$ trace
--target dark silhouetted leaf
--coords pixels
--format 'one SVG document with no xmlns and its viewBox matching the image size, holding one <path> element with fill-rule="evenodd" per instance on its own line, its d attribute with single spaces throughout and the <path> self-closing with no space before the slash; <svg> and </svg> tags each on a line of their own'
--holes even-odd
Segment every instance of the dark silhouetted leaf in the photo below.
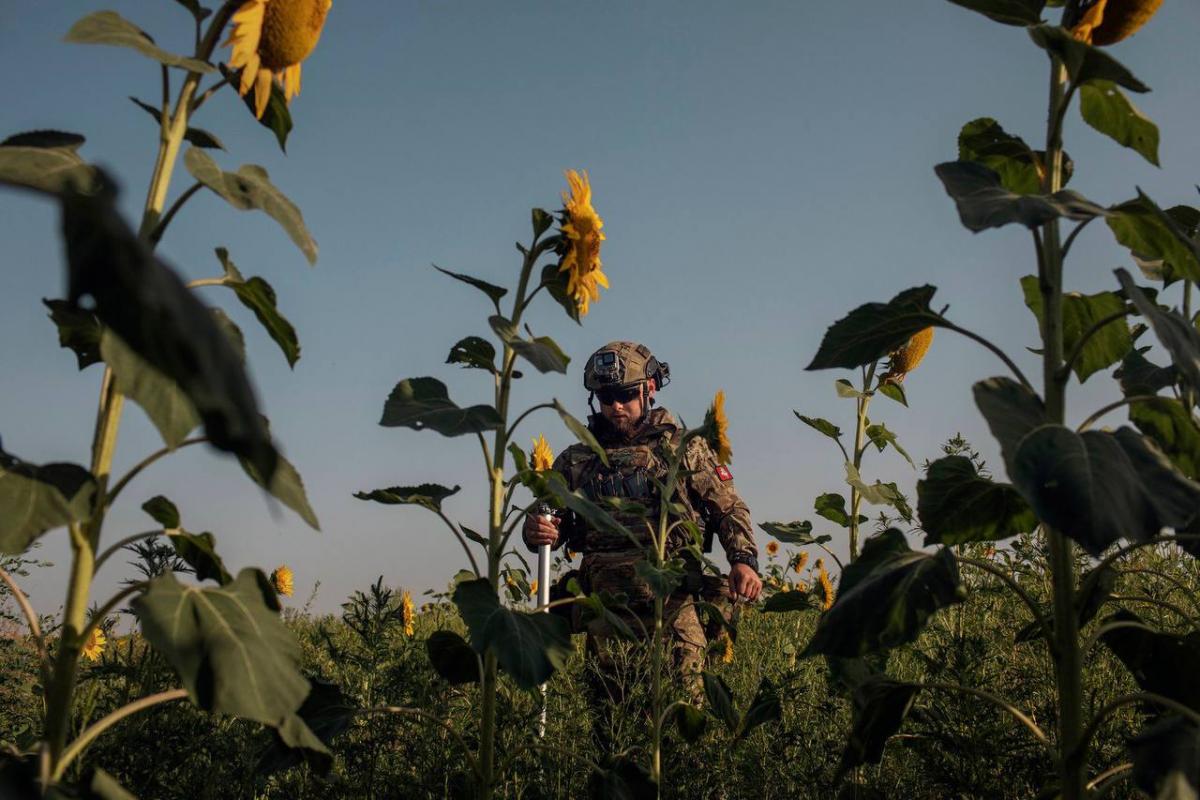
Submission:
<svg viewBox="0 0 1200 800">
<path fill-rule="evenodd" d="M 73 25 L 64 38 L 65 42 L 87 44 L 103 44 L 130 48 L 164 65 L 202 74 L 213 73 L 216 69 L 206 62 L 169 53 L 156 46 L 150 36 L 114 11 L 98 11 L 83 17 Z"/>
<path fill-rule="evenodd" d="M 438 630 L 431 634 L 425 644 L 427 655 L 433 667 L 442 678 L 453 685 L 459 685 L 479 682 L 479 666 L 478 657 L 475 652 L 459 634 L 445 630 Z"/>
<path fill-rule="evenodd" d="M 734 704 L 731 690 L 723 678 L 705 671 L 701 673 L 708 712 L 722 722 L 731 734 L 736 733 L 740 725 L 741 720 Z"/>
<path fill-rule="evenodd" d="M 416 504 L 435 512 L 441 512 L 441 504 L 444 499 L 457 493 L 461 487 L 457 485 L 451 489 L 438 484 L 427 483 L 416 486 L 393 487 L 369 492 L 356 492 L 354 496 L 361 500 L 368 500 L 386 504 Z"/>
<path fill-rule="evenodd" d="M 178 556 L 192 568 L 198 580 L 213 580 L 222 586 L 230 583 L 233 579 L 225 567 L 223 561 L 217 553 L 215 547 L 215 537 L 209 532 L 193 534 L 181 529 L 166 531 L 169 540 Z"/>
<path fill-rule="evenodd" d="M 120 392 L 137 403 L 146 413 L 168 447 L 175 448 L 186 439 L 189 433 L 200 425 L 201 419 L 190 399 L 180 386 L 152 366 L 110 330 L 103 330 L 101 337 L 100 352 L 105 363 L 111 368 L 115 385 Z"/>
<path fill-rule="evenodd" d="M 694 743 L 702 736 L 707 726 L 707 718 L 702 711 L 687 703 L 675 706 L 671 716 L 682 738 L 689 743 Z"/>
<path fill-rule="evenodd" d="M 635 566 L 635 572 L 638 578 L 648 584 L 656 596 L 666 599 L 683 583 L 684 573 L 682 567 L 678 563 L 668 562 L 660 568 L 644 559 L 637 562 Z"/>
<path fill-rule="evenodd" d="M 867 427 L 865 431 L 867 436 L 871 442 L 876 446 L 878 451 L 882 452 L 889 444 L 901 455 L 907 460 L 910 465 L 916 467 L 910 455 L 899 445 L 896 435 L 883 424 L 872 424 Z"/>
<path fill-rule="evenodd" d="M 909 712 L 920 689 L 914 684 L 899 682 L 883 676 L 866 678 L 856 689 L 853 696 L 853 724 L 849 739 L 841 757 L 839 776 L 860 765 L 868 763 L 879 765 L 886 741 L 898 731 Z"/>
<path fill-rule="evenodd" d="M 465 367 L 481 369 L 494 373 L 497 371 L 494 361 L 496 355 L 494 346 L 488 341 L 478 336 L 469 336 L 462 339 L 453 346 L 447 358 L 446 363 L 451 364 L 461 364 Z"/>
<path fill-rule="evenodd" d="M 1120 204 L 1111 209 L 1112 213 L 1106 221 L 1118 241 L 1141 259 L 1159 259 L 1172 275 L 1181 275 L 1195 281 L 1200 281 L 1200 247 L 1185 228 L 1171 215 L 1161 209 L 1147 196 L 1139 190 L 1137 198 Z"/>
<path fill-rule="evenodd" d="M 1062 190 L 1050 195 L 1019 194 L 1008 189 L 1002 184 L 1000 175 L 990 168 L 974 162 L 956 161 L 935 165 L 935 171 L 949 195 L 955 202 L 963 225 L 974 232 L 1016 223 L 1031 229 L 1036 228 L 1051 220 L 1062 217 L 1078 220 L 1107 215 L 1107 210 L 1071 190 Z"/>
<path fill-rule="evenodd" d="M 1144 353 L 1149 347 L 1132 350 L 1124 356 L 1121 367 L 1112 373 L 1120 383 L 1122 393 L 1127 397 L 1142 395 L 1156 395 L 1163 389 L 1174 385 L 1177 379 L 1177 371 L 1174 366 L 1162 367 L 1154 364 L 1144 357 Z"/>
<path fill-rule="evenodd" d="M 1044 406 L 1040 397 L 1014 380 L 1004 377 L 994 377 L 976 383 L 973 387 L 975 402 L 985 419 L 994 438 L 998 441 L 1011 480 L 1017 449 L 1022 439 L 1032 431 L 1046 423 Z"/>
<path fill-rule="evenodd" d="M 1183 704 L 1194 710 L 1200 711 L 1200 686 L 1195 679 L 1200 670 L 1200 633 L 1194 631 L 1182 636 L 1160 632 L 1146 626 L 1139 616 L 1124 609 L 1102 621 L 1105 626 L 1115 623 L 1135 623 L 1105 631 L 1100 639 L 1122 662 L 1143 690 L 1158 694 Z"/>
<path fill-rule="evenodd" d="M 259 124 L 273 132 L 282 151 L 286 154 L 286 141 L 293 127 L 290 111 L 283 89 L 278 81 L 273 81 L 270 86 L 270 95 L 262 116 L 257 120 Z M 232 71 L 222 63 L 220 67 L 221 74 L 235 86 L 239 83 L 241 73 Z M 255 92 L 248 92 L 242 99 L 245 106 L 252 116 L 255 114 Z"/>
<path fill-rule="evenodd" d="M 926 531 L 925 545 L 937 544 L 956 545 L 972 542 L 998 541 L 1022 533 L 1031 531 L 1038 525 L 1034 513 L 1013 486 L 998 483 L 979 475 L 970 459 L 962 456 L 948 456 L 931 463 L 925 478 L 917 482 L 918 508 L 922 528 Z"/>
<path fill-rule="evenodd" d="M 316 678 L 310 678 L 311 690 L 295 715 L 296 720 L 318 739 L 322 746 L 320 750 L 304 747 L 289 746 L 277 732 L 273 737 L 272 744 L 265 749 L 256 763 L 255 772 L 260 775 L 268 775 L 298 765 L 303 761 L 320 774 L 327 774 L 332 764 L 332 758 L 328 749 L 335 738 L 348 729 L 358 709 L 336 684 Z M 308 737 L 300 736 L 301 743 Z"/>
<path fill-rule="evenodd" d="M 185 131 L 184 139 L 195 146 L 203 148 L 225 150 L 223 143 L 213 134 L 207 131 L 189 126 Z M 162 115 L 160 109 L 131 96 L 130 100 L 148 113 L 161 125 Z"/>
<path fill-rule="evenodd" d="M 531 339 L 522 338 L 510 321 L 500 315 L 494 315 L 488 319 L 494 332 L 521 357 L 528 361 L 541 373 L 556 372 L 565 374 L 570 359 L 550 337 L 539 337 Z"/>
<path fill-rule="evenodd" d="M 557 412 L 567 428 L 576 438 L 579 442 L 587 446 L 601 461 L 604 465 L 608 466 L 607 452 L 598 442 L 588 427 L 568 412 L 557 399 L 553 399 L 553 404 Z"/>
<path fill-rule="evenodd" d="M 0 553 L 21 554 L 36 539 L 49 530 L 87 519 L 92 514 L 97 483 L 89 471 L 78 465 L 67 463 L 52 463 L 39 466 L 22 461 L 0 449 Z"/>
<path fill-rule="evenodd" d="M 949 0 L 955 4 L 982 14 L 993 20 L 1007 25 L 1020 26 L 1038 25 L 1041 21 L 1041 12 L 1047 0 Z"/>
<path fill-rule="evenodd" d="M 1159 133 L 1157 126 L 1140 112 L 1115 84 L 1107 81 L 1096 80 L 1080 87 L 1080 111 L 1085 122 L 1098 131 L 1125 147 L 1131 148 L 1152 164 L 1159 167 L 1158 155 Z"/>
<path fill-rule="evenodd" d="M 745 739 L 755 728 L 772 721 L 779 721 L 782 717 L 782 711 L 780 701 L 774 686 L 768 678 L 764 677 L 760 682 L 755 696 L 742 718 L 735 740 Z"/>
<path fill-rule="evenodd" d="M 1064 293 L 1062 300 L 1062 326 L 1063 346 L 1066 353 L 1072 352 L 1082 337 L 1098 321 L 1125 309 L 1125 303 L 1122 297 L 1112 292 L 1102 292 L 1094 295 L 1083 295 L 1076 293 Z M 1132 349 L 1133 341 L 1126 319 L 1120 318 L 1107 324 L 1088 338 L 1080 355 L 1073 364 L 1073 370 L 1081 382 L 1086 381 L 1089 376 L 1118 362 Z M 1041 324 L 1042 318 L 1042 298 L 1037 277 L 1030 275 L 1020 279 L 1026 304 Z"/>
<path fill-rule="evenodd" d="M 1012 474 L 1013 483 L 1030 504 L 1040 520 L 1067 535 L 1095 557 L 1122 536 L 1140 542 L 1157 536 L 1163 527 L 1181 528 L 1195 517 L 1200 506 L 1200 486 L 1179 473 L 1164 454 L 1131 428 L 1123 427 L 1114 432 L 1086 431 L 1080 435 L 1063 426 L 1045 425 L 1024 438 L 1018 449 Z"/>
<path fill-rule="evenodd" d="M 817 497 L 814 502 L 814 509 L 817 514 L 843 527 L 850 527 L 850 517 L 845 508 L 845 497 L 837 493 L 826 493 Z"/>
<path fill-rule="evenodd" d="M 589 795 L 604 800 L 656 800 L 659 796 L 657 785 L 646 768 L 629 756 L 622 755 L 608 758 L 600 769 L 592 774 L 589 779 Z"/>
<path fill-rule="evenodd" d="M 951 552 L 944 548 L 933 554 L 910 550 L 901 531 L 890 529 L 866 540 L 859 559 L 843 568 L 835 604 L 820 617 L 816 630 L 803 655 L 807 657 L 823 654 L 854 658 L 877 650 L 891 648 L 915 640 L 929 616 L 941 608 L 963 601 L 965 593 L 961 586 L 956 562 Z"/>
<path fill-rule="evenodd" d="M 181 527 L 181 518 L 177 506 L 165 496 L 157 495 L 143 503 L 142 509 L 165 529 L 176 529 Z"/>
<path fill-rule="evenodd" d="M 1118 575 L 1112 567 L 1092 568 L 1082 576 L 1078 590 L 1074 596 L 1074 604 L 1078 627 L 1081 628 L 1093 619 L 1114 592 Z M 1035 620 L 1020 630 L 1013 640 L 1017 643 L 1032 641 L 1044 636 L 1046 629 L 1039 620 Z M 1050 629 L 1054 627 L 1053 616 L 1046 616 L 1045 619 Z"/>
<path fill-rule="evenodd" d="M 486 294 L 491 300 L 494 305 L 498 305 L 499 301 L 508 293 L 507 289 L 481 280 L 468 275 L 450 271 L 437 266 L 433 265 L 435 269 L 455 279 L 473 286 Z"/>
<path fill-rule="evenodd" d="M 66 301 L 44 299 L 43 303 L 50 309 L 50 317 L 58 329 L 60 346 L 71 349 L 75 353 L 80 370 L 101 361 L 100 349 L 101 325 L 93 313 L 79 309 Z"/>
<path fill-rule="evenodd" d="M 825 535 L 814 537 L 811 534 L 813 527 L 810 521 L 797 521 L 788 523 L 770 522 L 761 523 L 759 527 L 772 536 L 782 542 L 801 546 L 824 543 L 831 540 L 831 536 Z"/>
<path fill-rule="evenodd" d="M 1200 334 L 1192 324 L 1180 314 L 1160 308 L 1134 283 L 1129 273 L 1123 269 L 1117 269 L 1116 274 L 1126 295 L 1153 329 L 1157 337 L 1170 354 L 1180 376 L 1193 387 L 1200 387 Z"/>
<path fill-rule="evenodd" d="M 1200 730 L 1194 722 L 1177 714 L 1167 714 L 1155 720 L 1127 743 L 1132 759 L 1134 784 L 1146 794 L 1159 800 L 1192 800 L 1200 795 Z"/>
<path fill-rule="evenodd" d="M 252 463 L 244 459 L 238 459 L 248 477 L 297 514 L 314 530 L 320 530 L 319 521 L 308 500 L 302 478 L 294 466 L 284 456 L 279 456 L 276 469 L 269 483 L 263 480 Z"/>
<path fill-rule="evenodd" d="M 531 211 L 531 220 L 534 238 L 538 238 L 549 229 L 553 222 L 553 216 L 541 208 L 533 208 Z"/>
<path fill-rule="evenodd" d="M 273 340 L 277 343 L 292 368 L 300 357 L 300 347 L 297 335 L 292 325 L 278 312 L 275 292 L 270 284 L 260 277 L 255 276 L 245 280 L 230 259 L 226 248 L 216 248 L 216 254 L 226 270 L 225 285 L 232 289 L 240 302 L 254 313 L 257 319 Z"/>
<path fill-rule="evenodd" d="M 386 402 L 380 424 L 386 427 L 407 427 L 417 430 L 431 429 L 445 436 L 456 436 L 498 429 L 503 426 L 503 421 L 493 407 L 481 404 L 461 409 L 449 399 L 446 386 L 432 376 L 401 380 L 394 388 Z"/>
<path fill-rule="evenodd" d="M 852 368 L 876 362 L 908 342 L 912 335 L 928 327 L 939 325 L 945 320 L 930 309 L 929 304 L 936 289 L 928 285 L 904 290 L 887 303 L 868 303 L 857 308 L 835 323 L 827 330 L 817 353 L 806 369 Z"/>
<path fill-rule="evenodd" d="M 1050 54 L 1059 56 L 1066 68 L 1070 81 L 1077 85 L 1099 80 L 1114 83 L 1135 92 L 1149 92 L 1149 87 L 1142 83 L 1125 67 L 1102 50 L 1076 39 L 1065 29 L 1057 26 L 1041 25 L 1029 29 L 1029 33 L 1034 42 Z"/>
<path fill-rule="evenodd" d="M 543 269 L 541 275 L 541 284 L 546 286 L 551 296 L 562 307 L 569 317 L 578 323 L 582 324 L 578 306 L 573 297 L 567 290 L 569 276 L 567 272 L 560 271 L 559 263 L 549 263 Z"/>
<path fill-rule="evenodd" d="M 521 688 L 528 689 L 545 682 L 558 669 L 562 667 L 571 651 L 570 626 L 556 614 L 517 612 L 502 606 L 487 579 L 460 582 L 453 593 L 453 600 L 467 626 L 471 645 L 476 652 L 483 653 L 490 650 L 496 654 L 499 664 Z"/>
<path fill-rule="evenodd" d="M 761 609 L 765 613 L 782 613 L 813 609 L 815 607 L 807 592 L 798 591 L 782 591 L 774 594 L 766 600 Z"/>
</svg>

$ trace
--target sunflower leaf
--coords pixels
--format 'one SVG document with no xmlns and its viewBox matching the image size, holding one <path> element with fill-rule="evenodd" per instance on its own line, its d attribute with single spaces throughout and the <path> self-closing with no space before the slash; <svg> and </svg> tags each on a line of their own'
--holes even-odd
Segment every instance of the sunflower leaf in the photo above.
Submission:
<svg viewBox="0 0 1200 800">
<path fill-rule="evenodd" d="M 1058 217 L 1079 220 L 1108 215 L 1107 210 L 1071 190 L 1061 190 L 1050 195 L 1032 194 L 1019 194 L 1005 187 L 999 174 L 989 167 L 971 161 L 955 161 L 935 165 L 935 172 L 942 182 L 947 193 L 954 201 L 963 226 L 976 233 L 991 228 L 1016 223 L 1032 229 Z"/>
<path fill-rule="evenodd" d="M 598 442 L 590 430 L 566 410 L 558 400 L 554 399 L 552 404 L 567 428 L 573 433 L 579 442 L 589 447 L 605 466 L 609 465 L 606 451 Z"/>
<path fill-rule="evenodd" d="M 477 336 L 469 336 L 462 339 L 453 346 L 447 358 L 446 363 L 451 364 L 461 364 L 467 368 L 482 369 L 495 374 L 497 370 L 495 364 L 495 348 L 489 341 Z"/>
<path fill-rule="evenodd" d="M 1186 800 L 1200 796 L 1200 729 L 1195 722 L 1175 713 L 1162 715 L 1147 725 L 1127 743 L 1133 765 L 1132 774 L 1134 784 L 1148 796 L 1161 800 Z"/>
<path fill-rule="evenodd" d="M 969 122 L 961 129 L 958 139 L 959 160 L 978 163 L 995 171 L 1000 177 L 1002 187 L 1018 194 L 1038 194 L 1041 190 L 1042 165 L 1045 160 L 1044 152 L 1032 150 L 1023 140 L 1004 131 L 996 120 L 989 118 L 979 118 Z M 1073 169 L 1073 163 L 1064 152 L 1063 157 L 1063 184 L 1066 184 Z"/>
<path fill-rule="evenodd" d="M 170 53 L 156 46 L 151 37 L 135 25 L 113 11 L 98 11 L 83 17 L 73 25 L 64 38 L 65 42 L 85 44 L 103 44 L 130 48 L 162 64 L 201 74 L 213 73 L 216 69 L 207 62 Z"/>
<path fill-rule="evenodd" d="M 1124 268 L 1115 271 L 1127 298 L 1135 305 L 1169 353 L 1180 377 L 1193 387 L 1200 387 L 1200 334 L 1188 320 L 1178 313 L 1162 309 L 1156 304 L 1134 283 L 1130 274 Z"/>
<path fill-rule="evenodd" d="M 420 377 L 400 381 L 394 388 L 386 401 L 380 423 L 384 427 L 407 427 L 417 430 L 431 429 L 445 436 L 456 436 L 501 428 L 504 423 L 494 408 L 486 405 L 478 405 L 462 408 L 452 402 L 443 383 L 432 377 Z"/>
<path fill-rule="evenodd" d="M 1195 281 L 1200 281 L 1200 246 L 1174 216 L 1162 210 L 1147 196 L 1139 190 L 1138 197 L 1113 207 L 1107 223 L 1118 241 L 1141 259 L 1162 260 L 1164 269 L 1175 275 L 1181 275 Z"/>
<path fill-rule="evenodd" d="M 1112 139 L 1122 146 L 1132 149 L 1153 165 L 1158 166 L 1159 129 L 1153 122 L 1142 114 L 1115 84 L 1108 81 L 1096 80 L 1081 86 L 1080 91 L 1080 112 L 1085 122 L 1096 130 Z"/>
<path fill-rule="evenodd" d="M 541 373 L 556 372 L 565 374 L 570 359 L 550 337 L 523 338 L 513 324 L 503 316 L 495 315 L 488 318 L 494 333 L 520 356 L 530 363 Z"/>
<path fill-rule="evenodd" d="M 1088 295 L 1064 293 L 1062 300 L 1062 333 L 1064 350 L 1070 353 L 1085 334 L 1090 335 L 1072 368 L 1081 383 L 1093 374 L 1120 361 L 1134 346 L 1128 322 L 1123 318 L 1112 320 L 1099 330 L 1092 332 L 1091 327 L 1101 320 L 1125 309 L 1125 301 L 1115 292 L 1104 292 Z M 1020 278 L 1026 305 L 1040 323 L 1043 317 L 1042 297 L 1037 276 L 1030 275 Z"/>
<path fill-rule="evenodd" d="M 39 466 L 22 461 L 0 449 L 0 553 L 20 554 L 36 539 L 49 530 L 86 519 L 91 515 L 97 486 L 94 477 L 83 467 L 68 463 L 52 463 Z"/>
<path fill-rule="evenodd" d="M 268 102 L 261 117 L 257 120 L 259 124 L 273 132 L 282 152 L 286 153 L 286 143 L 293 126 L 290 110 L 283 90 L 277 82 L 272 81 Z M 234 72 L 222 63 L 219 67 L 222 75 L 232 84 L 236 86 L 241 72 Z M 252 116 L 256 113 L 254 92 L 248 92 L 242 99 L 245 106 Z"/>
<path fill-rule="evenodd" d="M 1123 396 L 1128 397 L 1140 395 L 1157 395 L 1162 389 L 1175 385 L 1177 378 L 1177 371 L 1174 366 L 1162 367 L 1149 361 L 1144 355 L 1149 347 L 1130 350 L 1123 359 L 1120 367 L 1112 374 L 1119 382 Z"/>
<path fill-rule="evenodd" d="M 85 140 L 81 135 L 57 131 L 32 131 L 11 136 L 0 142 L 0 184 L 29 188 L 52 194 L 60 194 L 69 190 L 87 192 L 94 188 L 96 173 L 76 152 Z"/>
<path fill-rule="evenodd" d="M 1157 444 L 1182 473 L 1193 480 L 1200 478 L 1200 430 L 1193 416 L 1180 401 L 1169 397 L 1158 397 L 1151 400 L 1134 403 L 1130 406 L 1129 417 L 1131 422 L 1144 434 Z"/>
<path fill-rule="evenodd" d="M 1041 12 L 1046 4 L 1046 0 L 949 0 L 954 4 L 978 12 L 997 22 L 1014 26 L 1022 26 L 1035 25 L 1041 22 Z"/>
<path fill-rule="evenodd" d="M 336 684 L 310 676 L 310 692 L 297 712 L 274 735 L 272 744 L 261 754 L 254 768 L 258 775 L 268 775 L 304 762 L 321 775 L 327 774 L 332 765 L 332 756 L 329 750 L 333 739 L 347 730 L 359 710 Z"/>
<path fill-rule="evenodd" d="M 475 287 L 481 291 L 490 298 L 493 304 L 498 308 L 499 301 L 507 294 L 508 289 L 484 281 L 465 274 L 453 272 L 442 268 L 434 264 L 434 268 L 440 272 L 462 282 Z"/>
<path fill-rule="evenodd" d="M 461 486 L 455 485 L 452 489 L 438 484 L 427 483 L 416 486 L 399 486 L 365 492 L 357 492 L 353 495 L 358 499 L 386 504 L 412 504 L 421 506 L 437 513 L 441 512 L 442 501 L 459 492 Z"/>
<path fill-rule="evenodd" d="M 1037 524 L 1035 515 L 1013 486 L 996 483 L 978 474 L 971 460 L 962 456 L 948 456 L 931 463 L 925 478 L 917 482 L 918 508 L 922 527 L 926 534 L 925 545 L 936 544 L 958 545 L 969 542 L 997 541 L 1024 532 L 1032 531 Z"/>
<path fill-rule="evenodd" d="M 1194 710 L 1200 711 L 1200 685 L 1190 678 L 1200 670 L 1200 633 L 1192 631 L 1184 635 L 1170 634 L 1153 629 L 1133 612 L 1123 609 L 1101 621 L 1105 627 L 1115 623 L 1130 623 L 1121 627 L 1106 630 L 1099 638 L 1122 662 L 1143 690 L 1159 694 L 1183 704 Z"/>
<path fill-rule="evenodd" d="M 236 172 L 225 172 L 201 149 L 193 146 L 188 149 L 184 157 L 184 164 L 195 179 L 239 210 L 261 210 L 276 220 L 312 265 L 317 261 L 317 245 L 306 227 L 300 210 L 281 192 L 271 183 L 267 171 L 260 166 L 249 164 L 239 167 Z"/>
<path fill-rule="evenodd" d="M 973 387 L 975 401 L 986 421 L 993 436 L 1000 445 L 1001 451 L 1010 479 L 1014 472 L 1014 463 L 1018 447 L 1024 436 L 1047 422 L 1043 402 L 1039 396 L 1019 383 L 1007 377 L 994 377 L 976 383 Z"/>
<path fill-rule="evenodd" d="M 568 273 L 560 271 L 560 266 L 556 262 L 544 265 L 540 278 L 541 285 L 545 286 L 554 300 L 562 307 L 569 317 L 578 324 L 582 325 L 581 317 L 577 303 L 567 290 L 569 283 Z"/>
<path fill-rule="evenodd" d="M 788 523 L 770 522 L 759 523 L 759 527 L 771 536 L 785 543 L 804 546 L 823 543 L 832 540 L 829 535 L 811 536 L 813 525 L 808 521 Z"/>
<path fill-rule="evenodd" d="M 320 527 L 318 519 L 308 500 L 302 478 L 294 466 L 283 456 L 279 455 L 274 473 L 269 483 L 264 480 L 251 461 L 239 457 L 239 462 L 248 477 L 297 514 L 313 529 L 319 531 Z"/>
<path fill-rule="evenodd" d="M 230 583 L 233 579 L 215 548 L 215 538 L 212 533 L 206 532 L 194 534 L 182 529 L 166 530 L 167 538 L 171 543 L 177 555 L 191 567 L 197 579 L 201 581 L 211 579 L 224 586 Z"/>
<path fill-rule="evenodd" d="M 1137 79 L 1129 70 L 1098 47 L 1094 47 L 1075 38 L 1061 26 L 1040 25 L 1027 29 L 1031 39 L 1049 54 L 1058 56 L 1065 66 L 1071 82 L 1077 85 L 1099 80 L 1111 82 L 1140 93 L 1151 91 L 1148 87 Z"/>
<path fill-rule="evenodd" d="M 208 149 L 216 149 L 225 150 L 223 143 L 213 134 L 207 131 L 189 126 L 185 131 L 184 139 L 195 146 Z M 161 125 L 162 119 L 161 110 L 130 95 L 129 100 L 148 113 Z"/>
<path fill-rule="evenodd" d="M 836 441 L 840 438 L 841 434 L 840 428 L 827 420 L 820 418 L 807 417 L 794 411 L 797 418 L 809 426 L 828 437 Z"/>
<path fill-rule="evenodd" d="M 439 676 L 452 685 L 459 685 L 480 682 L 478 657 L 475 652 L 459 634 L 446 630 L 439 630 L 432 633 L 425 643 L 426 652 L 430 662 Z"/>
<path fill-rule="evenodd" d="M 276 295 L 271 285 L 261 277 L 253 276 L 246 281 L 229 258 L 228 251 L 222 247 L 218 247 L 216 253 L 226 272 L 224 285 L 232 289 L 240 302 L 254 313 L 259 322 L 280 348 L 291 367 L 299 360 L 301 350 L 296 332 L 290 322 L 279 313 L 276 303 Z"/>
<path fill-rule="evenodd" d="M 868 677 L 856 687 L 853 697 L 854 708 L 852 729 L 839 766 L 839 776 L 860 765 L 868 763 L 877 764 L 881 761 L 884 747 L 888 739 L 898 731 L 906 718 L 920 689 L 918 685 L 895 681 L 884 675 Z"/>
<path fill-rule="evenodd" d="M 880 423 L 867 426 L 865 431 L 872 444 L 876 446 L 878 451 L 882 452 L 889 444 L 903 457 L 907 460 L 910 465 L 915 468 L 915 464 L 907 452 L 901 447 L 895 434 Z"/>
<path fill-rule="evenodd" d="M 712 674 L 707 671 L 702 671 L 703 687 L 709 713 L 722 722 L 730 733 L 736 732 L 740 724 L 740 716 L 734 705 L 731 689 L 721 676 Z"/>
<path fill-rule="evenodd" d="M 904 290 L 887 303 L 868 303 L 858 307 L 832 325 L 826 332 L 817 353 L 805 370 L 836 368 L 854 368 L 875 362 L 907 343 L 913 334 L 928 327 L 942 325 L 945 321 L 941 316 L 932 311 L 929 304 L 936 290 L 933 286 L 925 285 Z"/>
<path fill-rule="evenodd" d="M 111 330 L 104 329 L 101 336 L 100 347 L 101 357 L 111 370 L 117 390 L 137 403 L 146 413 L 168 447 L 175 448 L 187 438 L 188 434 L 200 425 L 201 419 L 190 399 L 179 385 L 151 366 Z"/>
<path fill-rule="evenodd" d="M 58 329 L 60 346 L 71 349 L 75 354 L 80 370 L 102 361 L 100 353 L 100 342 L 102 327 L 93 313 L 76 307 L 66 301 L 43 299 L 43 303 L 50 309 L 50 317 Z"/>
</svg>

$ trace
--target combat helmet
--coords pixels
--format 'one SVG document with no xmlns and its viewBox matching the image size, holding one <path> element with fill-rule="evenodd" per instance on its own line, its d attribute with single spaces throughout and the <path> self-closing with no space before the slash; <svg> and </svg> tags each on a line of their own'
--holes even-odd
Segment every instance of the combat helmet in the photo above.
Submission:
<svg viewBox="0 0 1200 800">
<path fill-rule="evenodd" d="M 593 402 L 594 396 L 606 390 L 639 389 L 643 399 L 641 420 L 644 421 L 654 400 L 648 397 L 647 387 L 652 380 L 656 391 L 662 389 L 670 380 L 669 364 L 659 361 L 645 345 L 628 341 L 613 341 L 600 348 L 589 357 L 584 369 L 584 386 L 589 392 L 588 403 L 594 418 L 598 418 Z"/>
</svg>

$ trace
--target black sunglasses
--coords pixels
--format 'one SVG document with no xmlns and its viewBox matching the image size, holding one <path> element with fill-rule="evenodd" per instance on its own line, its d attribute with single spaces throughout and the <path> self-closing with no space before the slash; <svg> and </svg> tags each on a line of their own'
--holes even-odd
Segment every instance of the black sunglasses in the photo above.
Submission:
<svg viewBox="0 0 1200 800">
<path fill-rule="evenodd" d="M 612 405 L 617 402 L 624 404 L 628 403 L 641 395 L 641 386 L 634 386 L 622 389 L 601 389 L 596 392 L 596 395 L 602 405 Z"/>
</svg>

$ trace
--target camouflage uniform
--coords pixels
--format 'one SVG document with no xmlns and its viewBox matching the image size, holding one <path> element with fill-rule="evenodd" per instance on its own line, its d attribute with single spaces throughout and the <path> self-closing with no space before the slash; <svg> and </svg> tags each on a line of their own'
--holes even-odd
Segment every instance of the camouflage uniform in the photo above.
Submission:
<svg viewBox="0 0 1200 800">
<path fill-rule="evenodd" d="M 631 613 L 626 620 L 637 635 L 653 630 L 655 596 L 650 586 L 635 573 L 635 566 L 652 546 L 651 530 L 657 531 L 659 514 L 658 493 L 650 476 L 662 482 L 666 480 L 670 455 L 683 430 L 666 409 L 652 409 L 634 435 L 628 438 L 616 432 L 600 415 L 593 415 L 590 426 L 608 455 L 609 468 L 586 445 L 575 444 L 559 455 L 552 467 L 565 477 L 571 490 L 578 489 L 592 499 L 608 496 L 627 498 L 649 508 L 646 515 L 615 515 L 639 540 L 637 545 L 619 533 L 594 529 L 572 514 L 562 520 L 557 548 L 564 545 L 583 554 L 579 581 L 588 593 L 605 590 L 628 595 Z M 749 510 L 735 490 L 731 475 L 701 437 L 690 439 L 672 501 L 683 505 L 686 515 L 702 530 L 715 534 L 732 562 L 742 560 L 754 564 L 757 556 Z M 693 696 L 699 692 L 698 672 L 703 666 L 707 637 L 692 601 L 699 588 L 699 564 L 693 564 L 689 582 L 668 599 L 664 615 L 672 641 L 673 659 Z M 603 620 L 592 620 L 587 627 L 587 649 L 602 676 L 606 672 L 606 650 L 614 633 Z M 666 545 L 669 556 L 685 545 L 685 533 L 678 527 Z M 597 687 L 615 701 L 612 685 Z"/>
</svg>

